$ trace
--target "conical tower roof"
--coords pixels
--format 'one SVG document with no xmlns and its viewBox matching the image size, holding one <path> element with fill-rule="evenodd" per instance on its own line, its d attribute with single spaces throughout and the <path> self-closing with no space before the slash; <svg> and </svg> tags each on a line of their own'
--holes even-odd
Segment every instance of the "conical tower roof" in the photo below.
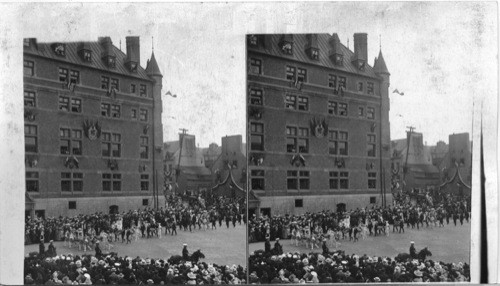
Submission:
<svg viewBox="0 0 500 286">
<path fill-rule="evenodd" d="M 148 62 L 147 64 L 146 71 L 147 75 L 152 76 L 162 76 L 162 74 L 159 68 L 153 52 L 152 53 L 151 58 Z"/>
<path fill-rule="evenodd" d="M 390 75 L 389 71 L 388 70 L 384 59 L 382 53 L 381 49 L 379 52 L 378 58 L 375 59 L 374 66 L 373 68 L 375 73 L 381 74 L 385 74 L 383 73 Z"/>
</svg>

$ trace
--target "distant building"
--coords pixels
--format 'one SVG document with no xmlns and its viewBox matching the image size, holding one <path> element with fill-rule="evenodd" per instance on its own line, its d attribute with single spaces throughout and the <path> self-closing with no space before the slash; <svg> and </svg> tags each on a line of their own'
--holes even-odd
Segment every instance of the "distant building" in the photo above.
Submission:
<svg viewBox="0 0 500 286">
<path fill-rule="evenodd" d="M 213 184 L 213 175 L 208 167 L 206 167 L 202 151 L 196 147 L 195 136 L 187 134 L 179 133 L 179 141 L 172 141 L 164 143 L 165 153 L 165 165 L 166 181 L 165 181 L 167 193 L 184 194 L 187 190 L 190 193 L 196 193 L 201 190 L 210 188 Z"/>
<path fill-rule="evenodd" d="M 407 132 L 407 139 L 391 140 L 391 166 L 394 175 L 398 177 L 399 186 L 405 190 L 408 190 L 414 188 L 425 188 L 429 186 L 438 186 L 440 183 L 440 173 L 438 168 L 432 164 L 431 148 L 424 146 L 422 133 L 412 132 Z"/>
<path fill-rule="evenodd" d="M 437 167 L 439 168 L 440 165 L 444 158 L 448 152 L 448 145 L 443 141 L 438 141 L 436 145 L 434 146 L 430 146 L 429 145 L 432 159 L 432 164 Z"/>
<path fill-rule="evenodd" d="M 459 134 L 453 134 L 449 135 L 449 149 L 446 155 L 440 163 L 439 167 L 443 175 L 441 188 L 445 191 L 460 195 L 469 194 L 471 190 L 472 170 L 472 147 L 469 138 L 469 133 L 461 133 Z"/>
<path fill-rule="evenodd" d="M 40 43 L 33 39 L 24 39 L 24 113 L 26 184 L 26 215 L 49 216 L 71 216 L 96 212 L 119 212 L 146 206 L 155 206 L 157 195 L 162 189 L 163 174 L 162 169 L 162 144 L 163 140 L 161 91 L 162 87 L 162 76 L 153 52 L 144 70 L 140 62 L 140 37 L 126 37 L 126 54 L 115 46 L 109 37 L 103 37 L 94 42 L 68 42 Z"/>
<path fill-rule="evenodd" d="M 219 181 L 227 176 L 230 168 L 235 181 L 245 190 L 246 184 L 246 167 L 247 162 L 246 157 L 246 146 L 242 142 L 242 135 L 234 135 L 232 136 L 228 136 L 222 137 L 222 141 L 221 154 L 220 159 L 215 163 L 216 171 L 217 176 L 220 178 Z"/>
<path fill-rule="evenodd" d="M 385 194 L 390 191 L 390 136 L 388 87 L 390 75 L 381 51 L 371 67 L 368 63 L 368 45 L 367 34 L 357 32 L 354 36 L 354 52 L 343 45 L 337 34 L 297 34 L 247 35 L 247 76 L 249 164 L 249 191 L 251 195 L 251 214 L 298 214 L 323 210 L 346 210 L 373 205 L 390 204 L 391 196 Z"/>
</svg>

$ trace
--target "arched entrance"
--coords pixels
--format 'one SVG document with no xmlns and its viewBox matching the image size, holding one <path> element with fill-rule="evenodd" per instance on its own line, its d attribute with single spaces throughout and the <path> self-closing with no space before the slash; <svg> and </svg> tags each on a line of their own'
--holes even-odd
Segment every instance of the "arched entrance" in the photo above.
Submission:
<svg viewBox="0 0 500 286">
<path fill-rule="evenodd" d="M 116 205 L 111 205 L 109 208 L 109 214 L 118 214 L 119 212 L 119 207 Z"/>
</svg>

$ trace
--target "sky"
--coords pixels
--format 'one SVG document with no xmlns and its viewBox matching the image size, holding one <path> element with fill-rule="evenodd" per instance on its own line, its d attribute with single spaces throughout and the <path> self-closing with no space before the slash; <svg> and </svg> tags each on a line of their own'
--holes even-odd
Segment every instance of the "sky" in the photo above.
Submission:
<svg viewBox="0 0 500 286">
<path fill-rule="evenodd" d="M 163 94 L 169 91 L 178 97 L 163 96 L 164 141 L 177 140 L 180 127 L 188 129 L 188 133 L 196 135 L 197 145 L 204 147 L 213 142 L 220 144 L 220 138 L 227 135 L 245 134 L 245 33 L 338 33 L 341 41 L 346 46 L 348 38 L 352 49 L 353 33 L 362 32 L 368 34 L 368 54 L 370 66 L 381 48 L 391 75 L 390 96 L 391 139 L 405 138 L 407 126 L 416 127 L 415 131 L 423 133 L 424 141 L 433 146 L 439 139 L 448 142 L 448 135 L 453 133 L 472 132 L 473 105 L 480 105 L 488 96 L 497 96 L 497 35 L 495 3 L 441 2 L 337 2 L 333 3 L 314 2 L 304 3 L 267 3 L 123 3 L 101 4 L 89 3 L 69 4 L 65 3 L 51 4 L 42 3 L 19 5 L 17 11 L 22 37 L 36 37 L 40 41 L 62 41 L 95 40 L 100 36 L 110 36 L 114 44 L 125 50 L 125 36 L 141 36 L 141 63 L 144 67 L 154 45 L 154 53 L 163 74 Z M 395 89 L 404 92 L 404 97 L 391 92 Z"/>
</svg>

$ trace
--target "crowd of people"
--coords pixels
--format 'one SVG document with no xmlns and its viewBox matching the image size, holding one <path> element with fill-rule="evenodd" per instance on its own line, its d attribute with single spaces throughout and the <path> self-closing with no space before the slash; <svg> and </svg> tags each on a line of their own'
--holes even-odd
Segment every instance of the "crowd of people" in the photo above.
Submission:
<svg viewBox="0 0 500 286">
<path fill-rule="evenodd" d="M 257 251 L 251 254 L 249 260 L 249 284 L 290 283 L 357 283 L 376 282 L 380 283 L 387 282 L 465 282 L 470 281 L 470 266 L 466 263 L 447 263 L 430 260 L 425 258 L 411 257 L 403 259 L 384 257 L 375 257 L 366 255 L 348 255 L 341 251 L 330 252 L 326 249 L 321 253 L 284 253 L 278 254 L 274 248 L 270 251 Z"/>
<path fill-rule="evenodd" d="M 404 233 L 405 227 L 419 229 L 423 228 L 444 227 L 452 222 L 455 226 L 459 223 L 469 222 L 470 214 L 470 197 L 459 197 L 437 192 L 426 195 L 414 200 L 410 200 L 410 194 L 394 196 L 393 204 L 386 207 L 373 205 L 369 207 L 347 211 L 323 211 L 315 213 L 306 213 L 302 215 L 266 216 L 259 217 L 255 216 L 249 218 L 249 241 L 251 242 L 280 239 L 292 239 L 298 244 L 302 243 L 308 247 L 314 248 L 324 239 L 328 239 L 332 243 L 336 243 L 340 240 L 348 239 L 355 242 L 368 236 L 387 236 L 391 233 Z"/>
<path fill-rule="evenodd" d="M 190 256 L 183 249 L 183 255 L 172 256 L 168 259 L 155 259 L 136 257 L 120 257 L 116 253 L 76 256 L 71 254 L 51 256 L 34 253 L 24 259 L 24 284 L 66 285 L 119 284 L 117 285 L 132 284 L 136 285 L 147 284 L 240 284 L 245 283 L 246 275 L 246 269 L 239 265 L 226 265 L 208 264 Z"/>
<path fill-rule="evenodd" d="M 82 214 L 72 217 L 26 218 L 25 225 L 25 244 L 30 244 L 53 241 L 65 241 L 65 245 L 71 247 L 77 247 L 81 250 L 93 249 L 98 241 L 109 251 L 113 242 L 131 243 L 141 238 L 148 238 L 157 237 L 161 238 L 162 234 L 177 235 L 177 231 L 211 230 L 220 227 L 234 227 L 238 224 L 246 223 L 246 208 L 244 198 L 220 196 L 208 193 L 204 193 L 193 200 L 183 200 L 179 197 L 169 197 L 165 206 L 158 209 L 147 208 L 127 211 L 120 214 L 108 214 L 100 212 L 89 215 Z"/>
</svg>

